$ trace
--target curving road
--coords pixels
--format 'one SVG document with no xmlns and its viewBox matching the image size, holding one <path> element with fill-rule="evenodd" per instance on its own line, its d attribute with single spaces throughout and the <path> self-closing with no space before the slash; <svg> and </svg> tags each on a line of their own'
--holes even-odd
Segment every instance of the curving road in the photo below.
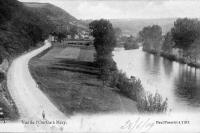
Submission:
<svg viewBox="0 0 200 133">
<path fill-rule="evenodd" d="M 19 57 L 13 61 L 8 71 L 7 80 L 8 89 L 18 109 L 20 115 L 20 119 L 41 119 L 42 117 L 42 112 L 44 112 L 45 116 L 48 120 L 57 119 L 65 119 L 66 116 L 55 107 L 47 97 L 38 87 L 38 86 L 32 77 L 29 71 L 28 64 L 29 60 L 51 46 L 51 43 L 46 40 L 45 45 L 33 51 Z"/>
</svg>

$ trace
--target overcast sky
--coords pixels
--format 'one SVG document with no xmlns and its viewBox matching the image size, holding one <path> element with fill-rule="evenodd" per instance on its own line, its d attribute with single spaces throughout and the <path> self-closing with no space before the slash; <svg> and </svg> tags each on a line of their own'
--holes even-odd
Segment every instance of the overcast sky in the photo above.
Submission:
<svg viewBox="0 0 200 133">
<path fill-rule="evenodd" d="M 68 12 L 72 15 L 79 19 L 97 19 L 104 18 L 108 19 L 121 18 L 166 18 L 183 17 L 200 18 L 200 1 L 196 0 L 184 0 L 186 1 L 178 0 L 139 0 L 134 1 L 128 0 L 97 0 L 99 1 L 91 0 L 21 0 L 19 1 L 28 2 L 40 2 L 51 3 L 57 6 L 62 8 Z"/>
</svg>

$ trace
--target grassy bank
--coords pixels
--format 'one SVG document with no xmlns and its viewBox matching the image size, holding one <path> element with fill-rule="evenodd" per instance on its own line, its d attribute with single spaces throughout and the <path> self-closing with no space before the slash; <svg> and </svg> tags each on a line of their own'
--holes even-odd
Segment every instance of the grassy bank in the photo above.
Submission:
<svg viewBox="0 0 200 133">
<path fill-rule="evenodd" d="M 40 88 L 48 97 L 60 110 L 66 114 L 81 113 L 91 113 L 120 112 L 124 111 L 131 112 L 137 112 L 136 102 L 119 93 L 117 89 L 106 86 L 103 86 L 103 83 L 99 76 L 100 73 L 94 62 L 94 56 L 95 51 L 93 47 L 84 46 L 72 47 L 66 47 L 62 45 L 56 45 L 51 49 L 33 58 L 29 63 L 29 67 L 32 75 L 38 84 Z"/>
</svg>

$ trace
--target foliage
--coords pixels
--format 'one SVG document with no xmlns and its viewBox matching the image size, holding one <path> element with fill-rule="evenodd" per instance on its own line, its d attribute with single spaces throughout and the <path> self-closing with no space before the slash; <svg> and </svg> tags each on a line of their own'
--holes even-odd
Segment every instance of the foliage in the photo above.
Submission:
<svg viewBox="0 0 200 133">
<path fill-rule="evenodd" d="M 197 63 L 197 59 L 199 59 L 200 57 L 200 38 L 197 39 L 193 42 L 188 50 L 187 49 L 191 62 Z"/>
<path fill-rule="evenodd" d="M 107 20 L 102 19 L 100 20 L 96 20 L 92 22 L 89 25 L 90 30 L 91 28 L 91 33 L 95 39 L 94 40 L 94 44 L 97 54 L 97 61 L 98 59 L 98 54 L 99 56 L 106 55 L 110 54 L 113 50 L 116 44 L 116 42 L 115 33 L 111 23 Z"/>
<path fill-rule="evenodd" d="M 69 32 L 72 36 L 72 38 L 75 38 L 75 35 L 78 34 L 78 28 L 75 26 L 71 26 L 71 27 L 69 31 Z"/>
<path fill-rule="evenodd" d="M 12 12 L 16 11 L 16 10 L 20 5 L 20 3 L 15 0 L 0 0 L 0 25 L 4 23 L 12 18 Z"/>
<path fill-rule="evenodd" d="M 19 2 L 15 0 L 8 0 L 4 1 L 0 0 L 0 14 L 1 20 L 5 20 L 0 25 L 0 56 L 2 56 L 2 58 L 9 58 L 9 57 L 22 52 L 29 49 L 30 47 L 35 46 L 36 42 L 43 41 L 54 28 L 54 27 L 46 17 L 39 14 L 37 14 L 30 8 L 28 8 L 24 6 Z M 1 7 L 1 6 L 5 6 L 6 7 Z"/>
<path fill-rule="evenodd" d="M 2 72 L 0 72 L 0 82 L 2 82 L 5 78 L 5 74 Z"/>
<path fill-rule="evenodd" d="M 164 38 L 165 38 L 163 43 L 162 50 L 164 56 L 171 59 L 176 60 L 180 62 L 190 64 L 188 65 L 193 64 L 193 66 L 198 66 L 197 62 L 198 58 L 200 58 L 199 54 L 200 50 L 200 45 L 199 41 L 200 35 L 200 21 L 197 20 L 199 19 L 192 19 L 184 18 L 182 19 L 178 19 L 174 22 L 174 26 L 171 30 L 171 31 L 166 34 Z M 176 55 L 171 55 L 173 54 L 172 51 L 173 48 L 177 48 L 182 52 L 180 52 L 178 57 L 174 56 Z"/>
<path fill-rule="evenodd" d="M 140 39 L 143 43 L 143 49 L 146 50 L 153 50 L 151 49 L 158 51 L 161 49 L 162 34 L 162 30 L 160 26 L 156 25 L 152 25 L 154 26 L 148 26 L 143 28 L 142 31 L 139 32 L 139 41 Z"/>
<path fill-rule="evenodd" d="M 164 41 L 162 47 L 162 51 L 166 53 L 171 54 L 172 52 L 172 50 L 175 44 L 174 43 L 172 39 L 172 35 L 171 32 L 168 32 L 164 37 Z"/>
<path fill-rule="evenodd" d="M 116 71 L 114 72 L 113 72 L 111 77 L 112 77 L 110 84 L 111 87 L 116 87 L 121 92 L 125 95 L 129 97 L 133 100 L 136 100 L 137 99 L 137 95 L 139 92 L 144 90 L 141 84 L 141 81 L 132 76 L 131 79 L 127 78 L 126 74 L 120 71 L 121 72 Z"/>
<path fill-rule="evenodd" d="M 139 111 L 145 113 L 159 113 L 166 112 L 168 107 L 168 102 L 167 104 L 168 99 L 166 98 L 163 102 L 162 96 L 158 93 L 156 91 L 155 95 L 152 94 L 148 92 L 144 93 L 141 93 L 137 100 L 137 106 Z"/>
<path fill-rule="evenodd" d="M 139 47 L 138 42 L 137 44 L 136 38 L 135 38 L 132 36 L 131 36 L 127 38 L 125 42 L 124 47 L 126 50 L 131 49 L 138 49 Z"/>
<path fill-rule="evenodd" d="M 112 52 L 116 44 L 116 39 L 114 30 L 111 23 L 107 20 L 102 19 L 100 20 L 96 20 L 90 23 L 89 26 L 89 27 L 91 31 L 91 35 L 93 35 L 94 39 L 94 45 L 96 52 L 96 61 L 100 69 L 101 75 L 101 77 L 104 82 L 105 83 L 110 77 L 110 72 L 117 68 L 112 58 Z"/>
<path fill-rule="evenodd" d="M 174 24 L 174 26 L 171 30 L 172 35 L 173 39 L 173 40 L 175 43 L 175 47 L 176 47 L 180 48 L 184 50 L 189 48 L 192 43 L 200 36 L 200 21 L 199 23 L 198 19 L 191 19 L 186 18 L 182 19 L 177 19 Z"/>
</svg>

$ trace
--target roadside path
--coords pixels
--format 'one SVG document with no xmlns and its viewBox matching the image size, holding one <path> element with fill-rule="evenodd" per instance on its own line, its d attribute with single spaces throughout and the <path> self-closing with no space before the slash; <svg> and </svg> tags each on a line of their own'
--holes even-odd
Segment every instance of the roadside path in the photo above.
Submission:
<svg viewBox="0 0 200 133">
<path fill-rule="evenodd" d="M 46 49 L 50 47 L 51 47 L 51 43 L 47 41 L 45 41 L 45 45 L 33 51 L 19 57 L 13 61 L 8 71 L 7 77 L 7 81 L 8 89 L 18 109 L 20 115 L 20 119 L 42 119 L 42 112 L 44 111 L 45 116 L 48 120 L 59 119 L 65 119 L 66 117 L 63 113 L 59 111 L 47 97 L 38 87 L 38 86 L 32 77 L 29 71 L 28 63 L 31 58 L 37 55 Z"/>
</svg>

